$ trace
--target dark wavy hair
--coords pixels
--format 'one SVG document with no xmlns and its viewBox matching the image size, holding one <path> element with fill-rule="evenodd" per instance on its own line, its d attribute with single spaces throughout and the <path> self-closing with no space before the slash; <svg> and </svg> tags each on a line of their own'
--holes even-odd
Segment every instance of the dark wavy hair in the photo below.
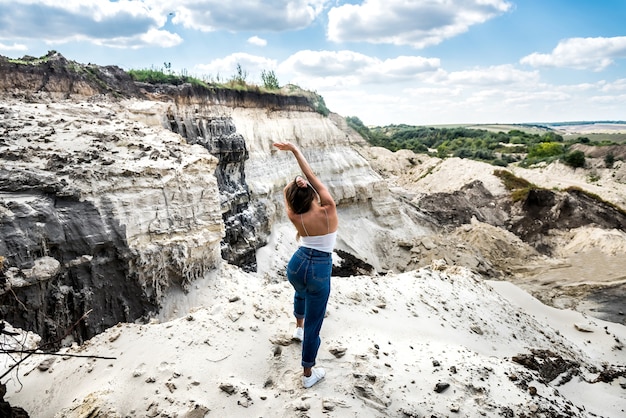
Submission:
<svg viewBox="0 0 626 418">
<path fill-rule="evenodd" d="M 294 213 L 299 214 L 307 212 L 310 208 L 312 202 L 316 195 L 315 191 L 309 183 L 306 187 L 299 187 L 294 179 L 287 187 L 285 195 L 287 202 Z"/>
</svg>

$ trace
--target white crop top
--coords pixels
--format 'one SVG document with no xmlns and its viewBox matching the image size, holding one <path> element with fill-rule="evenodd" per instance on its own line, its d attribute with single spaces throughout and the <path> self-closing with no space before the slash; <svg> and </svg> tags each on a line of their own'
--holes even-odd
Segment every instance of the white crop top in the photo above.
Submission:
<svg viewBox="0 0 626 418">
<path fill-rule="evenodd" d="M 337 235 L 337 231 L 335 231 L 324 235 L 312 236 L 301 236 L 301 246 L 329 253 L 332 253 L 335 245 Z"/>
<path fill-rule="evenodd" d="M 302 214 L 300 214 L 300 219 L 304 230 L 306 235 L 300 237 L 301 241 L 301 246 L 314 249 L 323 252 L 332 253 L 336 242 L 337 232 L 338 231 L 330 232 L 324 235 L 310 236 L 307 231 L 302 218 Z M 328 216 L 325 206 L 324 209 L 326 216 L 328 232 L 330 229 Z"/>
</svg>

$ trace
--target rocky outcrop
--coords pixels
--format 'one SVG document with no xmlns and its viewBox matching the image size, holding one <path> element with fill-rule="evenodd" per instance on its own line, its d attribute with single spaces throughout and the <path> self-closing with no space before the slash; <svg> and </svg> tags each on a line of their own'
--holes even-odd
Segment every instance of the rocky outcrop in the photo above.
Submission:
<svg viewBox="0 0 626 418">
<path fill-rule="evenodd" d="M 425 195 L 415 201 L 417 205 L 440 225 L 453 226 L 459 226 L 470 223 L 473 218 L 492 225 L 502 227 L 510 217 L 510 203 L 505 199 L 496 198 L 484 185 L 480 180 L 476 180 L 462 187 L 460 190 L 449 193 L 442 192 Z"/>
<path fill-rule="evenodd" d="M 168 108 L 167 119 L 167 127 L 179 134 L 191 144 L 200 144 L 219 160 L 215 172 L 220 194 L 220 205 L 226 233 L 221 246 L 222 257 L 230 263 L 241 267 L 247 271 L 256 271 L 256 250 L 267 243 L 267 237 L 270 231 L 269 222 L 263 206 L 252 202 L 245 175 L 245 163 L 249 156 L 245 140 L 238 132 L 232 118 L 214 113 L 209 106 L 197 107 L 179 106 Z"/>
<path fill-rule="evenodd" d="M 593 226 L 605 229 L 614 229 L 626 232 L 626 213 L 612 205 L 602 201 L 595 197 L 578 189 L 573 189 L 563 192 L 558 192 L 542 189 L 535 189 L 530 191 L 526 199 L 518 205 L 512 206 L 513 213 L 508 228 L 518 236 L 545 254 L 551 254 L 553 249 L 548 237 L 552 231 L 569 230 L 586 226 Z"/>
<path fill-rule="evenodd" d="M 20 95 L 28 95 L 34 93 L 47 93 L 66 98 L 72 95 L 78 95 L 89 97 L 100 94 L 113 94 L 119 96 L 138 96 L 142 93 L 127 72 L 116 66 L 99 66 L 91 64 L 85 65 L 68 60 L 56 51 L 51 51 L 46 55 L 40 58 L 26 56 L 18 60 L 13 60 L 0 56 L 0 91 L 9 92 Z"/>
<path fill-rule="evenodd" d="M 363 139 L 348 127 L 344 119 L 332 113 L 327 117 L 315 111 L 307 100 L 270 95 L 262 99 L 253 91 L 248 99 L 241 93 L 223 96 L 215 95 L 208 90 L 200 90 L 195 97 L 190 86 L 167 86 L 150 92 L 161 100 L 135 102 L 129 106 L 130 117 L 152 126 L 161 126 L 180 134 L 190 143 L 202 145 L 219 160 L 215 173 L 220 191 L 220 199 L 226 235 L 222 243 L 222 255 L 228 261 L 249 271 L 256 271 L 262 274 L 284 268 L 285 259 L 275 257 L 273 233 L 294 235 L 284 212 L 282 189 L 300 171 L 292 156 L 279 152 L 271 145 L 275 142 L 292 141 L 300 146 L 315 171 L 330 189 L 339 206 L 341 229 L 338 248 L 373 266 L 375 271 L 402 270 L 407 264 L 408 251 L 398 247 L 397 242 L 431 231 L 432 227 L 415 221 L 424 217 L 418 209 L 401 203 L 390 192 L 386 183 L 371 167 L 359 150 L 368 146 Z M 370 233 L 370 239 L 364 240 L 358 237 L 364 229 Z M 296 242 L 290 239 L 290 250 L 295 248 Z"/>
</svg>

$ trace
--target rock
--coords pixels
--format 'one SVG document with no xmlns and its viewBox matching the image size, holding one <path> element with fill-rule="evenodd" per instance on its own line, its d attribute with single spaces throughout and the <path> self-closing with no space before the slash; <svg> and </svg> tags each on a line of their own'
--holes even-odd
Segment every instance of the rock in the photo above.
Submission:
<svg viewBox="0 0 626 418">
<path fill-rule="evenodd" d="M 184 418 L 204 418 L 210 411 L 210 409 L 202 405 L 196 404 L 195 404 L 181 417 Z"/>
<path fill-rule="evenodd" d="M 450 384 L 448 383 L 442 382 L 438 382 L 435 386 L 434 391 L 438 393 L 442 393 L 443 392 L 450 387 Z"/>
<path fill-rule="evenodd" d="M 299 401 L 294 403 L 294 410 L 299 411 L 306 411 L 310 410 L 311 407 L 309 403 L 304 401 Z"/>
<path fill-rule="evenodd" d="M 575 329 L 581 332 L 588 333 L 592 333 L 595 331 L 589 327 L 584 325 L 578 324 L 574 324 Z"/>
<path fill-rule="evenodd" d="M 237 388 L 233 385 L 229 383 L 223 383 L 219 385 L 219 387 L 222 391 L 228 393 L 226 394 L 232 395 L 237 392 Z"/>
<path fill-rule="evenodd" d="M 48 371 L 52 366 L 56 359 L 54 357 L 50 357 L 46 359 L 42 361 L 41 361 L 37 368 L 41 371 Z"/>
<path fill-rule="evenodd" d="M 438 246 L 434 243 L 430 237 L 422 237 L 421 239 L 421 243 L 423 247 L 427 250 L 431 250 L 437 247 Z"/>
<path fill-rule="evenodd" d="M 273 356 L 276 357 L 280 357 L 282 353 L 282 347 L 279 345 L 275 345 L 273 349 Z"/>
<path fill-rule="evenodd" d="M 470 328 L 473 332 L 479 335 L 483 335 L 483 332 L 481 328 L 477 325 L 471 325 Z"/>
<path fill-rule="evenodd" d="M 330 349 L 329 347 L 329 352 L 335 356 L 336 358 L 340 358 L 344 356 L 347 350 L 345 347 L 331 347 Z"/>
</svg>

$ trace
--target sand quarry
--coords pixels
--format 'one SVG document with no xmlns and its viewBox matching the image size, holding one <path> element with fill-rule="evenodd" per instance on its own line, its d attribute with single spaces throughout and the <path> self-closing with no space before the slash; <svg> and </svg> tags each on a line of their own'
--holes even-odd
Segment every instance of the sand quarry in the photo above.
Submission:
<svg viewBox="0 0 626 418">
<path fill-rule="evenodd" d="M 486 280 L 469 269 L 448 264 L 443 257 L 411 271 L 374 276 L 334 277 L 317 365 L 326 368 L 326 378 L 309 390 L 301 388 L 300 343 L 290 339 L 295 323 L 291 313 L 293 293 L 282 268 L 290 254 L 275 254 L 263 264 L 277 266 L 275 270 L 251 274 L 225 264 L 196 281 L 188 293 L 173 294 L 166 300 L 162 316 L 147 324 L 121 323 L 81 345 L 72 345 L 57 353 L 2 357 L 4 370 L 22 360 L 7 376 L 7 400 L 37 418 L 120 417 L 494 417 L 626 417 L 626 325 L 597 318 L 584 312 L 546 306 L 529 294 L 556 292 L 549 299 L 560 308 L 580 308 L 580 299 L 562 288 L 594 281 L 615 284 L 624 282 L 626 240 L 622 232 L 587 228 L 561 233 L 558 257 L 547 259 L 525 252 L 524 247 L 508 253 L 507 247 L 522 246 L 508 232 L 481 224 L 473 224 L 453 232 L 487 253 L 494 252 L 493 242 L 503 242 L 501 255 L 516 267 L 505 281 Z M 493 193 L 503 193 L 502 185 L 491 174 L 493 167 L 473 162 L 424 158 L 412 171 L 404 168 L 413 155 L 377 151 L 371 165 L 389 182 L 390 187 L 408 195 L 458 190 L 469 179 L 480 178 Z M 620 161 L 613 174 L 595 167 L 599 180 L 589 182 L 589 171 L 574 171 L 559 164 L 530 170 L 515 169 L 515 173 L 547 188 L 576 183 L 624 207 L 623 165 Z M 35 348 L 39 337 L 13 329 L 18 335 L 4 341 L 4 346 Z"/>
</svg>

